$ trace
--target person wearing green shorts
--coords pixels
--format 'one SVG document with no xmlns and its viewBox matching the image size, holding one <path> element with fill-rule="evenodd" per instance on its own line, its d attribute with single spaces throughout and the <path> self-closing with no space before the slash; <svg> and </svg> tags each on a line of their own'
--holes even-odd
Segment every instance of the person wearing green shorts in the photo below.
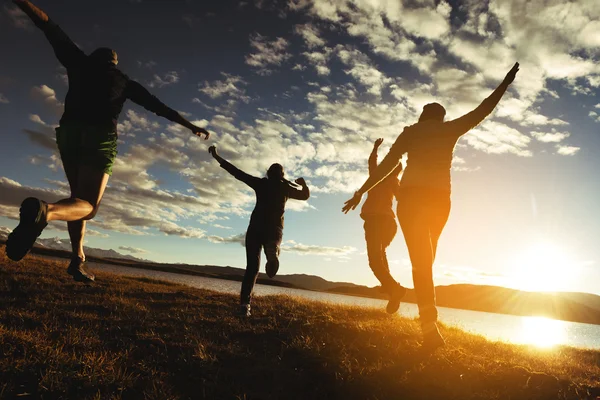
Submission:
<svg viewBox="0 0 600 400">
<path fill-rule="evenodd" d="M 117 122 L 125 101 L 129 99 L 156 114 L 190 129 L 193 134 L 208 139 L 210 132 L 193 124 L 151 94 L 141 85 L 117 69 L 117 53 L 110 48 L 100 48 L 87 55 L 80 50 L 61 28 L 49 19 L 47 14 L 26 0 L 12 0 L 43 32 L 50 43 L 58 59 L 67 70 L 69 89 L 65 101 L 65 109 L 57 130 L 57 144 L 71 191 L 71 197 L 50 204 L 36 198 L 26 198 L 20 206 L 20 223 L 9 236 L 6 245 L 7 257 L 18 262 L 29 252 L 49 221 L 66 221 L 72 246 L 72 258 L 67 271 L 76 281 L 89 282 L 94 280 L 94 276 L 84 268 L 85 256 L 83 248 L 83 240 L 87 221 L 93 218 L 97 212 L 117 154 Z"/>
</svg>

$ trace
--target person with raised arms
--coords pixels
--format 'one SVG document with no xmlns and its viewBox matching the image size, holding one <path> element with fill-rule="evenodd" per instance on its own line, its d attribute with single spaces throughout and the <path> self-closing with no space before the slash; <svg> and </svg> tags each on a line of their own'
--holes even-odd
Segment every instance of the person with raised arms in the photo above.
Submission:
<svg viewBox="0 0 600 400">
<path fill-rule="evenodd" d="M 78 48 L 59 26 L 52 21 L 45 12 L 26 0 L 13 0 L 15 4 L 41 29 L 50 43 L 59 62 L 66 68 L 69 82 L 69 88 L 60 125 L 56 130 L 56 141 L 71 192 L 71 197 L 50 204 L 36 198 L 26 198 L 20 206 L 20 222 L 8 238 L 6 245 L 7 257 L 18 262 L 29 252 L 49 221 L 67 221 L 72 248 L 72 258 L 67 271 L 76 281 L 89 282 L 94 281 L 94 275 L 84 268 L 85 259 L 83 240 L 87 221 L 96 215 L 117 154 L 117 122 L 125 101 L 129 99 L 156 114 L 187 128 L 195 135 L 208 139 L 210 132 L 193 124 L 147 91 L 143 86 L 131 79 L 117 68 L 117 53 L 109 48 L 98 48 L 88 55 Z"/>
<path fill-rule="evenodd" d="M 387 176 L 383 181 L 369 192 L 366 200 L 362 207 L 360 216 L 364 221 L 364 227 L 369 265 L 381 285 L 381 290 L 389 296 L 389 301 L 385 310 L 391 314 L 396 313 L 400 306 L 400 302 L 407 290 L 395 280 L 390 273 L 386 252 L 397 232 L 397 226 L 393 209 L 393 200 L 399 193 L 399 183 L 398 176 L 402 170 L 402 164 L 399 164 L 392 173 Z M 378 150 L 384 139 L 378 138 L 375 142 L 368 160 L 368 166 L 369 174 L 374 173 L 377 167 L 377 160 Z"/>
<path fill-rule="evenodd" d="M 261 178 L 250 175 L 234 166 L 218 154 L 217 149 L 214 145 L 209 148 L 209 152 L 227 172 L 253 189 L 256 196 L 256 204 L 250 218 L 250 222 L 246 233 L 245 244 L 247 262 L 240 295 L 240 315 L 247 317 L 251 317 L 251 299 L 254 286 L 258 277 L 261 260 L 261 252 L 263 248 L 267 260 L 265 269 L 268 276 L 273 279 L 279 269 L 279 262 L 280 246 L 283 236 L 285 206 L 288 199 L 309 200 L 310 192 L 304 178 L 295 179 L 296 186 L 285 179 L 283 167 L 277 163 L 271 165 L 267 171 L 267 178 Z"/>
<path fill-rule="evenodd" d="M 509 86 L 514 81 L 520 65 L 516 62 L 501 84 L 476 109 L 455 120 L 444 122 L 445 108 L 436 102 L 425 105 L 417 123 L 405 128 L 393 145 L 384 159 L 350 200 L 346 201 L 342 210 L 345 214 L 359 205 L 363 196 L 383 181 L 398 165 L 403 154 L 408 153 L 407 165 L 401 180 L 398 200 L 397 215 L 403 233 L 410 257 L 423 337 L 423 346 L 433 350 L 445 343 L 438 329 L 437 323 L 438 313 L 436 307 L 432 268 L 435 260 L 439 239 L 450 213 L 451 174 L 450 174 L 454 148 L 459 138 L 484 120 L 494 109 Z"/>
</svg>

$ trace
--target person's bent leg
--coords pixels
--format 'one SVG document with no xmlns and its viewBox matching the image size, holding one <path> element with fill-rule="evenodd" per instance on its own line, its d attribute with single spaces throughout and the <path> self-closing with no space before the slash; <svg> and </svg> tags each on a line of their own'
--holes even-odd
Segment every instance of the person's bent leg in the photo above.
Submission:
<svg viewBox="0 0 600 400">
<path fill-rule="evenodd" d="M 270 278 L 274 278 L 278 271 L 280 265 L 279 261 L 280 247 L 282 241 L 283 233 L 281 229 L 277 228 L 270 234 L 265 238 L 264 249 L 265 255 L 267 260 L 266 267 L 266 273 Z"/>
<path fill-rule="evenodd" d="M 71 198 L 61 200 L 52 204 L 48 204 L 47 221 L 57 220 L 71 222 L 69 221 L 87 220 L 91 219 L 95 216 L 110 176 L 101 169 L 89 166 L 79 166 L 77 187 Z"/>
<path fill-rule="evenodd" d="M 257 278 L 259 274 L 259 270 L 262 244 L 259 233 L 248 230 L 246 234 L 245 243 L 247 263 L 245 272 L 241 287 L 240 300 L 240 304 L 244 306 L 248 305 L 249 306 L 251 302 L 252 292 Z"/>
<path fill-rule="evenodd" d="M 396 232 L 396 225 L 392 218 L 393 227 L 389 222 L 379 218 L 367 218 L 364 224 L 365 236 L 369 265 L 375 276 L 381 284 L 382 290 L 390 295 L 392 291 L 398 284 L 395 279 L 391 276 L 388 265 L 385 250 L 393 238 Z"/>
</svg>

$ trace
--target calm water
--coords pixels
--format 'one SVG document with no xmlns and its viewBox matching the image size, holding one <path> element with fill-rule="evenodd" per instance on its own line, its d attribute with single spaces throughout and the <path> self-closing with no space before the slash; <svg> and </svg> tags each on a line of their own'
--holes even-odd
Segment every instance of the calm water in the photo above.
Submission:
<svg viewBox="0 0 600 400">
<path fill-rule="evenodd" d="M 455 309 L 439 307 L 439 319 L 446 324 L 456 326 L 470 332 L 483 335 L 490 339 L 521 344 L 530 344 L 542 347 L 550 347 L 556 345 L 567 345 L 576 347 L 600 349 L 600 325 L 595 325 L 562 321 L 538 317 L 525 317 Z M 152 278 L 182 284 L 196 288 L 207 289 L 229 293 L 239 293 L 240 282 L 125 267 L 104 264 L 88 263 L 94 271 L 102 271 L 131 276 Z M 385 307 L 387 301 L 365 298 L 262 285 L 256 285 L 255 294 L 259 296 L 282 294 L 330 303 L 377 308 L 381 309 Z M 400 315 L 411 317 L 415 317 L 419 314 L 416 305 L 409 303 L 401 303 Z"/>
</svg>

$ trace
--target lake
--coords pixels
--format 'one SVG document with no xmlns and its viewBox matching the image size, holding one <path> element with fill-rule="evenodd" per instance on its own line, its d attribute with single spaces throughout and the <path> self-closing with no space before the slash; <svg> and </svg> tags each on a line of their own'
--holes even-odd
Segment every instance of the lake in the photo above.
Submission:
<svg viewBox="0 0 600 400">
<path fill-rule="evenodd" d="M 550 347 L 560 345 L 565 345 L 582 348 L 600 349 L 600 325 L 595 325 L 563 321 L 540 317 L 526 317 L 439 307 L 439 320 L 445 324 L 455 326 L 469 332 L 482 335 L 489 339 L 518 344 L 526 344 L 541 347 Z M 94 270 L 138 277 L 144 277 L 177 283 L 197 288 L 229 293 L 239 293 L 241 282 L 133 268 L 88 262 L 88 265 Z M 330 303 L 384 309 L 387 302 L 382 300 L 272 286 L 257 284 L 254 292 L 256 296 L 285 294 L 290 296 Z M 402 303 L 399 312 L 402 316 L 411 317 L 419 316 L 417 306 L 411 303 Z"/>
</svg>

